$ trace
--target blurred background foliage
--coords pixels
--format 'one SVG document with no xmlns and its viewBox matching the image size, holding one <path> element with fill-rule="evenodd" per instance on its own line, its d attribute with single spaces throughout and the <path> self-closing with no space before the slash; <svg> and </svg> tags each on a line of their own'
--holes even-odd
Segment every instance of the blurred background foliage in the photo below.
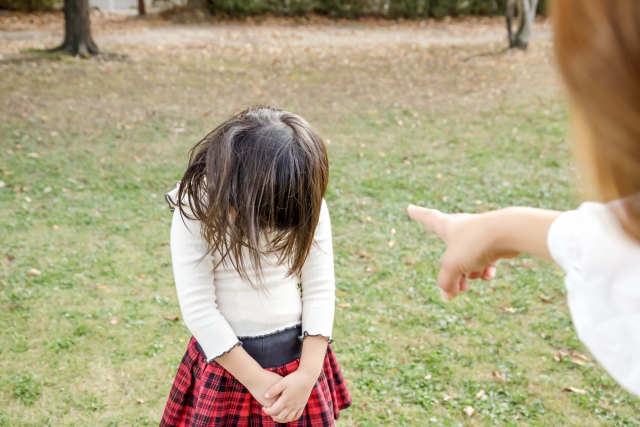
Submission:
<svg viewBox="0 0 640 427">
<path fill-rule="evenodd" d="M 242 18 L 266 14 L 270 14 L 278 16 L 303 16 L 315 14 L 338 18 L 354 19 L 364 17 L 379 17 L 393 19 L 403 18 L 408 19 L 455 17 L 473 15 L 500 15 L 504 13 L 507 0 L 207 0 L 208 7 L 212 14 L 223 15 L 234 18 Z M 0 0 L 0 9 L 17 10 L 28 12 L 50 10 L 63 5 L 61 0 Z M 544 13 L 546 6 L 546 0 L 540 0 L 538 7 L 538 13 Z"/>
</svg>

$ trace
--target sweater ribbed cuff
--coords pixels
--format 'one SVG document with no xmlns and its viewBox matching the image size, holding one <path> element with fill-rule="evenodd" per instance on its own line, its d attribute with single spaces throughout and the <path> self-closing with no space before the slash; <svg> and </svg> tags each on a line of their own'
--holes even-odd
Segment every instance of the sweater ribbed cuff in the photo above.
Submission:
<svg viewBox="0 0 640 427">
<path fill-rule="evenodd" d="M 326 339 L 328 343 L 329 344 L 333 343 L 334 339 L 329 335 L 325 335 L 320 333 L 316 334 L 310 333 L 308 331 L 304 331 L 303 334 L 298 337 L 298 338 L 302 343 L 306 337 L 321 337 Z"/>
<path fill-rule="evenodd" d="M 303 335 L 299 338 L 302 340 L 308 336 L 321 336 L 326 338 L 330 343 L 333 342 L 332 333 L 335 306 L 333 301 L 315 301 L 312 303 L 307 302 L 303 307 L 302 324 Z"/>
<path fill-rule="evenodd" d="M 194 335 L 201 348 L 208 363 L 211 363 L 215 359 L 228 353 L 237 346 L 242 344 L 229 325 L 225 322 L 218 322 L 218 323 L 213 331 L 202 331 L 199 333 Z"/>
</svg>

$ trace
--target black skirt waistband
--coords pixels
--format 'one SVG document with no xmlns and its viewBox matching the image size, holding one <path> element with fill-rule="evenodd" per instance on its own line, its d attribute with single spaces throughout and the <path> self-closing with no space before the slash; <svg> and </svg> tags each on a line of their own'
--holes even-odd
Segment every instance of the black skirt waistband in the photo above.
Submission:
<svg viewBox="0 0 640 427">
<path fill-rule="evenodd" d="M 239 339 L 245 351 L 263 368 L 269 368 L 281 366 L 289 363 L 301 357 L 302 347 L 302 343 L 299 338 L 302 334 L 302 328 L 299 324 L 298 326 L 260 337 L 246 337 Z M 206 355 L 200 345 L 196 341 L 196 346 L 206 359 Z"/>
</svg>

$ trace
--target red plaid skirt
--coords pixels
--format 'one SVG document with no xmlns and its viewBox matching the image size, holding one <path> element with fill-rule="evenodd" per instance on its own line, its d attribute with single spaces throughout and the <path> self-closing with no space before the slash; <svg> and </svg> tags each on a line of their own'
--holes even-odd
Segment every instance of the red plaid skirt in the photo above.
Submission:
<svg viewBox="0 0 640 427">
<path fill-rule="evenodd" d="M 196 341 L 192 337 L 177 374 L 159 427 L 333 427 L 340 411 L 351 406 L 351 399 L 333 351 L 328 347 L 321 374 L 310 395 L 308 402 L 300 419 L 286 424 L 278 423 L 262 411 L 262 406 L 239 381 L 215 361 L 208 365 L 196 346 Z M 299 358 L 285 365 L 267 369 L 282 376 L 286 376 L 296 371 L 299 365 Z"/>
</svg>

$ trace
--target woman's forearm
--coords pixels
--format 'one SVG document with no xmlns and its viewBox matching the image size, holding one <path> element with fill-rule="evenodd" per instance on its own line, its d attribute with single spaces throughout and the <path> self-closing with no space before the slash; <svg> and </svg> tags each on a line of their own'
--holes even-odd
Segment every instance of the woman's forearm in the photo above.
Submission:
<svg viewBox="0 0 640 427">
<path fill-rule="evenodd" d="M 299 370 L 309 375 L 313 378 L 319 377 L 327 351 L 328 344 L 327 339 L 321 336 L 307 336 L 304 340 L 300 364 L 298 370 Z"/>
<path fill-rule="evenodd" d="M 528 253 L 552 261 L 547 242 L 547 235 L 552 222 L 563 212 L 542 209 L 522 207 L 511 207 L 486 214 L 487 222 L 494 239 L 494 246 L 498 251 Z"/>
</svg>

